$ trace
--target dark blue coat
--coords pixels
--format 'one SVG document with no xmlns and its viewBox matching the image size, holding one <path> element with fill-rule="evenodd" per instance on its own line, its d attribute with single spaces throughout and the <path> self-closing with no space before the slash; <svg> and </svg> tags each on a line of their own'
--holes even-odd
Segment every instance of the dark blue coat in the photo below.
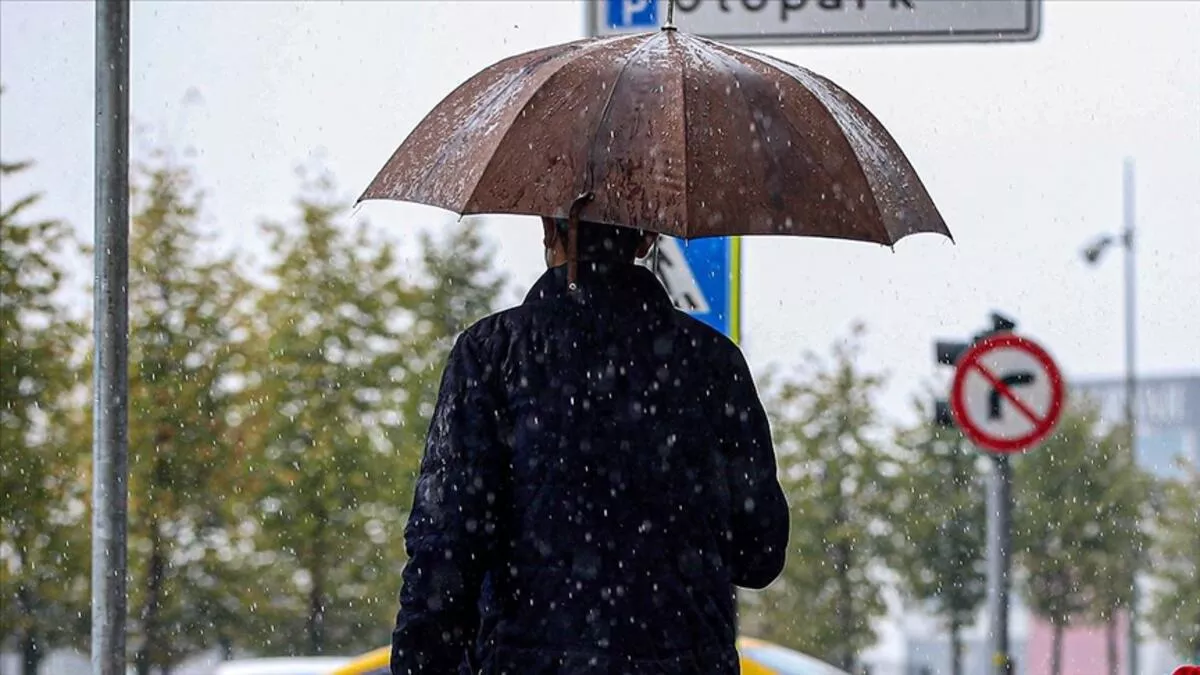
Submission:
<svg viewBox="0 0 1200 675">
<path fill-rule="evenodd" d="M 546 272 L 519 307 L 484 318 L 458 338 L 446 366 L 405 534 L 408 557 L 392 649 L 392 673 L 478 673 L 519 675 L 736 674 L 734 585 L 761 589 L 782 571 L 788 534 L 788 510 L 778 482 L 768 423 L 740 349 L 718 332 L 675 309 L 652 272 L 629 264 L 605 270 L 582 273 L 579 292 L 567 292 L 563 267 Z"/>
</svg>

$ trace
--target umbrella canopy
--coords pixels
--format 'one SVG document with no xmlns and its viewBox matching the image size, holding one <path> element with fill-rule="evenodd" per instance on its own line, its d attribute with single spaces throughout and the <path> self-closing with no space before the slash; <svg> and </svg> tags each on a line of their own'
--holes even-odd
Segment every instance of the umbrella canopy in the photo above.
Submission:
<svg viewBox="0 0 1200 675">
<path fill-rule="evenodd" d="M 402 143 L 360 198 L 410 201 L 441 207 L 461 214 L 502 213 L 581 218 L 588 221 L 635 227 L 684 238 L 769 234 L 845 238 L 889 245 L 914 232 L 950 233 L 908 159 L 880 122 L 858 101 L 828 79 L 790 63 L 668 28 L 651 33 L 587 39 L 524 53 L 499 62 L 472 77 L 443 100 Z"/>
</svg>

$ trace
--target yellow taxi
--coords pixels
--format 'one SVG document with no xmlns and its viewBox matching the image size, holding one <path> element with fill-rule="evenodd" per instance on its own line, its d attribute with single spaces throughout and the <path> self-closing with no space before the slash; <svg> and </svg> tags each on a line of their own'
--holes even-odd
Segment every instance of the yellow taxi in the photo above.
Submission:
<svg viewBox="0 0 1200 675">
<path fill-rule="evenodd" d="M 775 644 L 743 636 L 737 642 L 742 675 L 850 675 L 845 672 L 815 658 Z M 365 654 L 332 671 L 328 675 L 389 675 L 390 647 L 382 647 Z"/>
</svg>

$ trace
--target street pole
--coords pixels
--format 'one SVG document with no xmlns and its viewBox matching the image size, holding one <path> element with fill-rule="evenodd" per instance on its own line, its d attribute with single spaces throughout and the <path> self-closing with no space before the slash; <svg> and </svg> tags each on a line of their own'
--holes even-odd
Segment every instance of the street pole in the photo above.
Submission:
<svg viewBox="0 0 1200 675">
<path fill-rule="evenodd" d="M 126 612 L 128 448 L 128 249 L 129 44 L 130 0 L 100 0 L 96 3 L 95 64 L 94 327 L 92 575 L 92 630 L 91 657 L 92 675 L 125 675 L 125 622 Z"/>
<path fill-rule="evenodd" d="M 988 603 L 991 631 L 992 671 L 995 675 L 1011 675 L 1012 669 L 1009 640 L 1009 607 L 1011 556 L 1012 474 L 1008 455 L 992 455 L 993 469 L 989 479 L 987 529 L 988 534 L 987 551 L 988 589 Z"/>
<path fill-rule="evenodd" d="M 1015 666 L 1010 652 L 1009 628 L 1012 542 L 1013 480 L 1009 454 L 999 451 L 987 454 L 993 465 L 988 477 L 987 512 L 987 581 L 988 585 L 989 643 L 993 664 L 988 672 L 994 675 L 1012 675 Z M 968 342 L 938 340 L 934 344 L 934 359 L 937 364 L 952 365 L 961 373 L 964 355 L 982 340 L 1001 335 L 1011 335 L 1017 324 L 1013 319 L 997 312 L 991 312 L 991 327 L 976 335 Z M 959 428 L 966 431 L 964 417 L 967 413 L 952 401 L 942 399 L 935 401 L 933 423 L 938 426 Z M 956 374 L 955 387 L 959 386 L 959 374 Z"/>
<path fill-rule="evenodd" d="M 1137 418 L 1136 414 L 1137 388 L 1135 355 L 1136 349 L 1135 244 L 1135 191 L 1134 164 L 1132 158 L 1125 158 L 1123 181 L 1124 207 L 1123 211 L 1124 229 L 1122 240 L 1124 247 L 1125 391 L 1125 414 L 1128 437 L 1128 448 L 1137 464 Z M 1127 630 L 1127 675 L 1138 675 L 1138 637 L 1137 624 L 1139 595 L 1137 577 L 1140 567 L 1141 552 L 1135 549 L 1131 553 L 1132 569 L 1131 588 Z"/>
</svg>

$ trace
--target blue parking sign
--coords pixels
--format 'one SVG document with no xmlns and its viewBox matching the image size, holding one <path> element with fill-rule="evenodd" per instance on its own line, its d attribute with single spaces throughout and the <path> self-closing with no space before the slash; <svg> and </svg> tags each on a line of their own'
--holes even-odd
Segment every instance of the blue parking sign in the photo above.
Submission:
<svg viewBox="0 0 1200 675">
<path fill-rule="evenodd" d="M 735 342 L 740 340 L 741 253 L 739 237 L 717 237 L 696 239 L 689 241 L 665 236 L 660 239 L 656 253 L 643 263 L 653 269 L 677 308 L 723 333 Z"/>
<path fill-rule="evenodd" d="M 706 311 L 690 311 L 693 316 L 723 333 L 735 342 L 740 341 L 740 239 L 736 237 L 721 237 L 679 242 L 688 265 L 694 278 L 706 300 Z"/>
<path fill-rule="evenodd" d="M 657 10 L 658 0 L 607 0 L 608 6 L 608 28 L 645 27 L 657 27 L 658 23 Z"/>
</svg>

